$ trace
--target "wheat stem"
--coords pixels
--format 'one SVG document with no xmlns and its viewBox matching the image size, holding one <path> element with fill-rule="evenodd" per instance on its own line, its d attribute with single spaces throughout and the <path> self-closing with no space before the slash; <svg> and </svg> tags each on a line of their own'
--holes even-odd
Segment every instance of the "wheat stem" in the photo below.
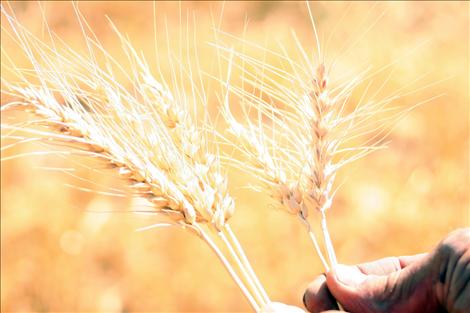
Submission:
<svg viewBox="0 0 470 313">
<path fill-rule="evenodd" d="M 226 246 L 229 251 L 230 254 L 234 260 L 244 277 L 249 289 L 253 292 L 255 298 L 260 305 L 261 307 L 265 307 L 267 304 L 264 300 L 251 277 L 248 273 L 245 267 L 238 256 L 233 247 L 225 235 L 222 231 L 218 232 L 217 233 L 217 234 L 222 240 Z"/>
<path fill-rule="evenodd" d="M 192 225 L 199 231 L 201 237 L 209 246 L 213 250 L 217 256 L 229 273 L 232 278 L 241 290 L 244 295 L 247 299 L 250 304 L 255 311 L 256 312 L 260 312 L 260 307 L 253 297 L 248 289 L 240 278 L 239 276 L 233 268 L 231 264 L 222 252 L 217 246 L 214 242 L 200 226 L 196 224 Z"/>
<path fill-rule="evenodd" d="M 331 267 L 335 267 L 337 265 L 337 261 L 336 256 L 334 249 L 328 229 L 327 224 L 325 213 L 322 210 L 321 215 L 321 227 L 325 245 Z"/>
<path fill-rule="evenodd" d="M 327 272 L 329 271 L 329 267 L 328 263 L 324 257 L 319 246 L 318 242 L 314 233 L 310 230 L 311 231 L 308 231 L 309 238 L 310 238 L 318 255 L 325 270 Z"/>
<path fill-rule="evenodd" d="M 235 247 L 236 252 L 237 252 L 246 268 L 247 268 L 248 272 L 254 281 L 259 291 L 261 292 L 263 299 L 266 303 L 270 303 L 271 302 L 268 295 L 254 271 L 236 236 L 231 229 L 230 225 L 226 224 L 226 225 L 225 229 L 229 236 L 227 237 L 231 240 Z"/>
<path fill-rule="evenodd" d="M 337 262 L 336 256 L 329 232 L 327 226 L 326 217 L 324 212 L 322 210 L 321 215 L 322 213 L 321 222 L 321 226 L 324 239 L 325 245 L 330 263 L 331 267 L 335 267 L 338 263 Z M 340 311 L 345 311 L 344 307 L 341 304 L 337 299 L 336 302 Z"/>
<path fill-rule="evenodd" d="M 313 231 L 312 232 L 311 226 L 307 219 L 305 219 L 300 213 L 298 216 L 301 221 L 305 226 L 307 229 L 308 235 L 311 240 L 317 254 L 326 272 L 330 271 L 329 270 L 329 266 L 328 263 L 325 258 L 318 243 L 316 236 Z"/>
<path fill-rule="evenodd" d="M 298 216 L 300 220 L 305 226 L 307 229 L 308 235 L 312 242 L 316 252 L 326 272 L 330 271 L 329 270 L 329 266 L 321 250 L 316 237 L 311 228 L 311 226 L 307 219 L 305 219 L 300 213 Z"/>
</svg>

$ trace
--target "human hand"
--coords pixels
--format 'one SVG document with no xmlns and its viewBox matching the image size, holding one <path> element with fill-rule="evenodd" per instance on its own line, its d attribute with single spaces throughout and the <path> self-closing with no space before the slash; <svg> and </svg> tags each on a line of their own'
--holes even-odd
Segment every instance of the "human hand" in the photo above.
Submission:
<svg viewBox="0 0 470 313">
<path fill-rule="evenodd" d="M 408 313 L 414 312 L 431 313 L 443 312 L 470 313 L 470 227 L 452 232 L 430 253 L 411 256 L 385 258 L 377 261 L 351 266 L 339 265 L 327 274 L 317 277 L 308 287 L 304 295 L 304 304 L 309 312 L 320 312 L 338 309 L 336 301 L 342 304 L 346 310 L 352 313 L 372 313 L 393 312 Z"/>
</svg>

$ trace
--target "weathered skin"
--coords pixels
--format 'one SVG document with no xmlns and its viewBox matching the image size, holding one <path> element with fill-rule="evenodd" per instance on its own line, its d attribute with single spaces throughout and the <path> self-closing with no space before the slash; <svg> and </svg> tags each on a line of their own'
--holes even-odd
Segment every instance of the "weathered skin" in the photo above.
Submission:
<svg viewBox="0 0 470 313">
<path fill-rule="evenodd" d="M 368 263 L 350 266 L 339 266 L 327 274 L 317 277 L 308 287 L 304 296 L 304 303 L 309 312 L 322 312 L 330 310 L 337 310 L 336 299 L 343 305 L 346 311 L 353 313 L 409 313 L 413 312 L 428 313 L 446 312 L 459 313 L 470 313 L 470 228 L 456 230 L 451 233 L 430 253 L 404 257 L 391 257 Z"/>
</svg>

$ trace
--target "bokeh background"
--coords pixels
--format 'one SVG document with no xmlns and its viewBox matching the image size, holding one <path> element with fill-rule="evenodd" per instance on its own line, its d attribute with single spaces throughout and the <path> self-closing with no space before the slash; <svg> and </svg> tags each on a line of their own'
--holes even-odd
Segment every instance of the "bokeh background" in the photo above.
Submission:
<svg viewBox="0 0 470 313">
<path fill-rule="evenodd" d="M 333 240 L 340 262 L 350 264 L 387 256 L 414 254 L 429 250 L 451 230 L 469 225 L 469 2 L 315 2 L 310 5 L 322 38 L 330 37 L 328 53 L 335 56 L 345 44 L 352 49 L 338 57 L 342 69 L 355 68 L 360 62 L 378 68 L 395 61 L 391 78 L 383 91 L 385 95 L 425 74 L 424 79 L 404 90 L 416 92 L 405 98 L 403 105 L 411 105 L 438 95 L 442 96 L 416 109 L 398 123 L 391 134 L 389 148 L 375 153 L 343 169 L 338 180 L 344 183 L 328 216 Z M 188 233 L 178 229 L 163 229 L 141 232 L 133 230 L 150 222 L 125 212 L 134 205 L 130 200 L 105 196 L 68 187 L 82 183 L 76 179 L 41 167 L 74 167 L 74 160 L 51 156 L 34 156 L 1 162 L 1 310 L 5 312 L 177 312 L 236 312 L 249 310 L 249 306 L 222 266 L 204 243 Z M 243 188 L 257 180 L 229 168 L 230 186 L 237 208 L 232 224 L 261 280 L 272 299 L 300 306 L 304 288 L 322 269 L 303 229 L 295 218 L 270 207 L 268 197 Z M 156 7 L 157 25 L 167 20 L 170 38 L 177 38 L 187 16 L 195 17 L 201 64 L 210 70 L 216 54 L 207 42 L 213 40 L 214 24 L 230 33 L 272 47 L 280 40 L 288 49 L 294 45 L 291 34 L 293 29 L 308 49 L 315 45 L 305 2 L 157 2 Z M 108 50 L 119 55 L 120 46 L 106 19 L 105 14 L 144 52 L 151 64 L 155 57 L 153 49 L 153 6 L 151 2 L 80 2 L 78 6 L 92 28 Z M 85 50 L 80 29 L 70 3 L 41 3 L 42 12 L 37 2 L 11 2 L 11 7 L 23 25 L 40 36 L 45 34 L 44 16 L 50 28 L 77 50 Z M 18 66 L 27 66 L 24 57 L 5 33 L 6 22 L 2 15 L 2 47 Z M 80 167 L 74 174 L 107 186 L 125 187 L 111 178 Z M 3 152 L 1 157 L 33 151 L 38 147 L 25 144 Z M 2 122 L 25 119 L 27 115 L 3 113 Z M 391 71 L 385 71 L 374 79 L 384 81 Z M 211 101 L 211 114 L 217 115 L 217 101 Z M 433 82 L 439 82 L 431 87 L 416 90 Z M 2 69 L 2 80 L 10 75 Z M 114 213 L 94 213 L 94 211 L 118 211 Z"/>
</svg>

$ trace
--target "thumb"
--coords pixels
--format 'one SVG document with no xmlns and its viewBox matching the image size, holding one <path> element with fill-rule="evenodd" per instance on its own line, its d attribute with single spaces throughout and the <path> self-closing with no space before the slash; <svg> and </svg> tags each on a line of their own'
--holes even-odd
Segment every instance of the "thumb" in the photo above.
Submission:
<svg viewBox="0 0 470 313">
<path fill-rule="evenodd" d="M 362 273 L 358 267 L 354 266 L 338 265 L 327 274 L 327 282 L 328 288 L 332 294 L 345 309 L 351 312 L 377 312 L 371 310 L 374 306 L 375 296 L 384 292 L 387 286 L 387 280 L 385 276 L 369 275 Z"/>
<path fill-rule="evenodd" d="M 364 283 L 367 279 L 368 275 L 363 274 L 356 266 L 349 266 L 338 264 L 329 274 L 330 279 L 333 285 L 337 286 L 343 291 L 356 289 Z"/>
</svg>

